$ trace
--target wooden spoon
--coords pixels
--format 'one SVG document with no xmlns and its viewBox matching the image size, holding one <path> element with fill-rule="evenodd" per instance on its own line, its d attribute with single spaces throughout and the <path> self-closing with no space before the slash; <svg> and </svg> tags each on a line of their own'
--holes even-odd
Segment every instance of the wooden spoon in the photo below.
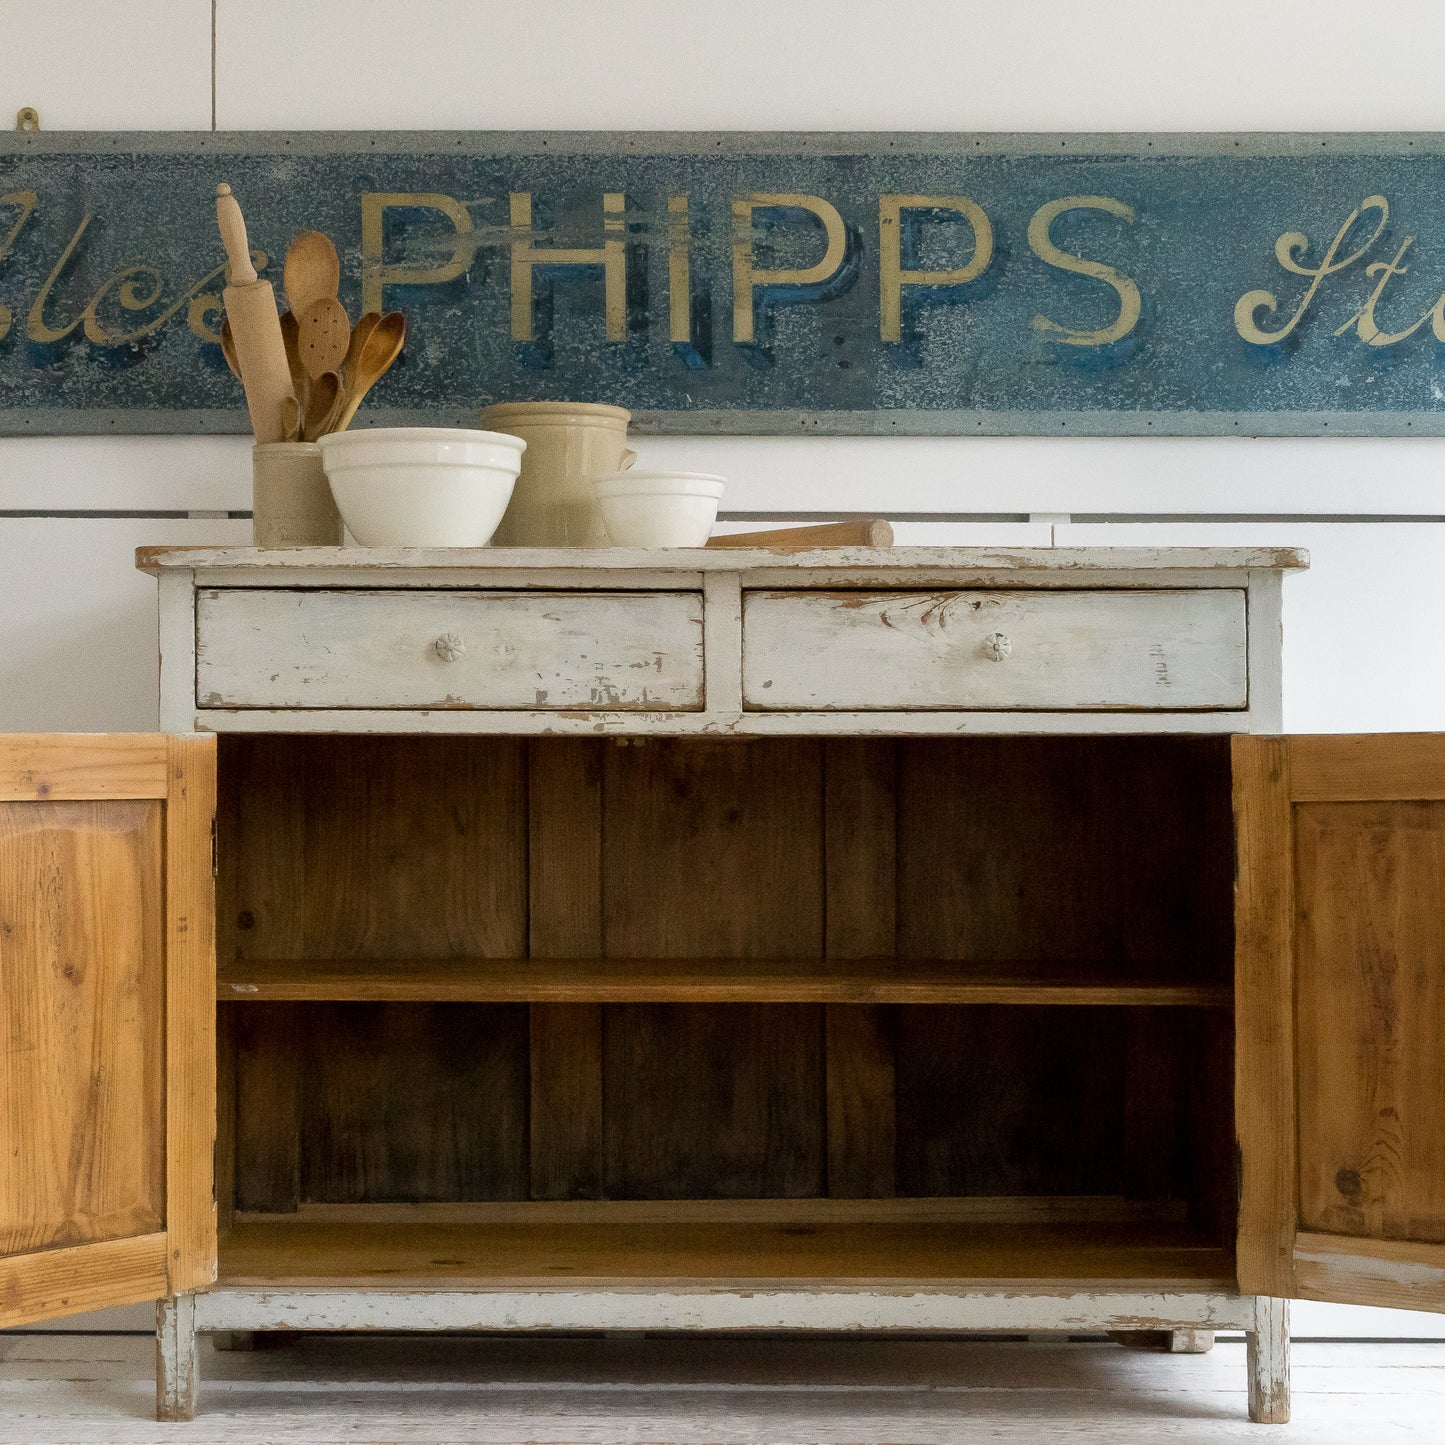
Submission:
<svg viewBox="0 0 1445 1445">
<path fill-rule="evenodd" d="M 300 441 L 303 423 L 301 405 L 293 394 L 284 399 L 282 412 L 284 435 L 284 440 L 288 442 Z"/>
<path fill-rule="evenodd" d="M 332 430 L 343 431 L 347 429 L 365 395 L 396 359 L 405 340 L 406 324 L 404 314 L 393 312 L 379 318 L 366 339 L 354 366 L 354 375 L 350 377 L 347 401 Z"/>
<path fill-rule="evenodd" d="M 298 353 L 306 374 L 314 381 L 323 374 L 338 371 L 346 357 L 350 340 L 350 325 L 345 308 L 333 297 L 324 297 L 314 301 L 303 311 L 297 314 L 298 336 Z"/>
<path fill-rule="evenodd" d="M 296 396 L 304 402 L 308 378 L 300 357 L 299 328 L 295 313 L 287 310 L 280 318 L 283 340 L 286 350 L 288 364 Z"/>
<path fill-rule="evenodd" d="M 347 353 L 343 365 L 343 376 L 349 388 L 353 385 L 357 365 L 365 343 L 381 319 L 381 313 L 370 312 L 361 316 L 352 331 Z"/>
<path fill-rule="evenodd" d="M 312 442 L 328 430 L 328 422 L 332 419 L 341 391 L 341 377 L 333 370 L 314 377 L 311 382 L 305 414 L 304 440 Z"/>
<path fill-rule="evenodd" d="M 317 300 L 326 299 L 336 300 L 340 276 L 339 260 L 335 247 L 328 237 L 318 231 L 304 231 L 293 238 L 285 257 L 283 276 L 286 297 L 292 311 L 298 316 Z"/>
</svg>

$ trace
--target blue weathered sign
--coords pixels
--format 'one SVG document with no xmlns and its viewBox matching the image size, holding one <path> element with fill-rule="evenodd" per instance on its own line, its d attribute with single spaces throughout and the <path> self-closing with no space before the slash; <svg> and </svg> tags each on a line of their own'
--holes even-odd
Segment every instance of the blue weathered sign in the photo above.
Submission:
<svg viewBox="0 0 1445 1445">
<path fill-rule="evenodd" d="M 614 401 L 637 413 L 639 429 L 714 432 L 1445 434 L 1445 136 L 1225 135 L 267 134 L 17 134 L 0 139 L 0 432 L 245 431 L 245 412 L 217 345 L 222 253 L 212 217 L 215 182 L 231 183 L 273 280 L 289 237 L 307 227 L 327 231 L 343 252 L 343 299 L 351 309 L 402 309 L 411 323 L 407 350 L 362 412 L 361 422 L 475 421 L 477 406 L 499 399 Z"/>
</svg>

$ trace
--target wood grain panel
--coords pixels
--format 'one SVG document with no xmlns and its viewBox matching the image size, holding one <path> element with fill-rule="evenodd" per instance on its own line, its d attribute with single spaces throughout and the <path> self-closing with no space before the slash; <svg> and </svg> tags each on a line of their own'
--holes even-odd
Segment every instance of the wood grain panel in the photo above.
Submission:
<svg viewBox="0 0 1445 1445">
<path fill-rule="evenodd" d="M 1232 739 L 1233 787 L 1237 856 L 1236 906 L 1235 1117 L 1241 1170 L 1237 1251 L 1240 1289 L 1260 1296 L 1294 1297 L 1292 1250 L 1297 1217 L 1297 1140 L 1295 1123 L 1292 826 L 1289 801 L 1289 743 L 1280 737 L 1242 736 Z"/>
<path fill-rule="evenodd" d="M 1300 1220 L 1303 1230 L 1376 1239 L 1445 1243 L 1445 802 L 1310 803 L 1296 808 L 1296 966 Z"/>
<path fill-rule="evenodd" d="M 0 802 L 0 1112 L 6 1145 L 0 1149 L 0 1255 L 152 1233 L 162 1228 L 165 1211 L 165 901 L 163 887 L 164 830 L 161 804 L 153 801 Z"/>
<path fill-rule="evenodd" d="M 827 1140 L 827 1193 L 837 1198 L 885 1198 L 895 1194 L 896 1111 L 893 1012 L 885 1008 L 865 1005 L 828 1005 L 825 1012 Z"/>
<path fill-rule="evenodd" d="M 740 958 L 821 958 L 823 949 L 822 745 L 814 740 L 788 740 L 759 743 L 660 741 L 606 749 L 604 778 L 604 937 L 606 954 L 617 957 Z"/>
<path fill-rule="evenodd" d="M 1295 802 L 1336 801 L 1440 800 L 1445 797 L 1445 751 L 1440 734 L 1391 734 L 1383 735 L 1302 735 L 1289 738 L 1291 765 L 1291 796 Z"/>
<path fill-rule="evenodd" d="M 166 1152 L 165 1175 L 170 1293 L 195 1289 L 214 1281 L 216 1254 L 216 985 L 215 914 L 212 848 L 216 803 L 216 745 L 212 737 L 172 737 L 169 741 L 169 770 L 165 834 L 166 920 Z"/>
<path fill-rule="evenodd" d="M 1121 1011 L 932 1006 L 897 1009 L 897 1188 L 900 1195 L 1080 1194 L 1117 1192 L 1123 1169 L 1125 1018 Z"/>
<path fill-rule="evenodd" d="M 1222 740 L 1127 737 L 1123 738 L 911 740 L 900 743 L 898 866 L 898 948 L 902 957 L 962 959 L 975 966 L 1011 959 L 1070 959 L 1079 964 L 1158 961 L 1178 982 L 1226 982 L 1230 974 L 1233 936 L 1230 915 L 1232 850 L 1227 743 Z"/>
<path fill-rule="evenodd" d="M 1172 959 L 1142 966 L 1030 960 L 972 966 L 961 960 L 875 958 L 863 959 L 684 959 L 592 958 L 526 959 L 240 960 L 221 968 L 220 995 L 229 1002 L 303 1001 L 530 1002 L 548 1004 L 587 1002 L 800 1002 L 853 1004 L 926 1003 L 1003 1003 L 1039 1005 L 1227 1008 L 1233 999 L 1228 983 L 1182 984 L 1168 976 L 1178 971 Z"/>
<path fill-rule="evenodd" d="M 1300 1233 L 1295 1240 L 1294 1258 L 1299 1297 L 1330 1301 L 1345 1301 L 1368 1306 L 1422 1310 L 1445 1313 L 1445 1246 L 1415 1242 L 1369 1241 L 1329 1234 Z"/>
<path fill-rule="evenodd" d="M 167 1290 L 167 1236 L 161 1232 L 44 1250 L 0 1260 L 0 1329 L 161 1297 Z"/>
<path fill-rule="evenodd" d="M 231 1125 L 235 1141 L 235 1209 L 275 1212 L 295 1211 L 301 1197 L 300 1178 L 302 1063 L 302 1042 L 307 1032 L 306 1011 L 292 1004 L 270 1003 L 244 1009 L 228 1008 L 235 1051 L 236 1103 Z"/>
<path fill-rule="evenodd" d="M 823 1010 L 811 1005 L 721 1005 L 617 1005 L 604 1009 L 605 1194 L 612 1198 L 807 1197 L 825 1192 Z"/>
<path fill-rule="evenodd" d="M 514 739 L 320 737 L 228 738 L 221 810 L 225 956 L 309 959 L 378 958 L 523 957 L 526 952 L 527 903 L 524 744 Z"/>
<path fill-rule="evenodd" d="M 345 1202 L 490 1199 L 521 1199 L 527 1196 L 527 1010 L 521 1006 L 336 1004 L 310 1006 L 305 1022 L 300 1161 L 301 1196 L 309 1200 Z"/>
<path fill-rule="evenodd" d="M 0 734 L 0 801 L 165 798 L 168 786 L 168 740 L 163 734 L 75 734 Z"/>
<path fill-rule="evenodd" d="M 562 1230 L 549 1223 L 421 1226 L 404 1230 L 385 1224 L 239 1224 L 222 1248 L 221 1279 L 227 1285 L 267 1284 L 338 1286 L 348 1282 L 398 1288 L 407 1280 L 495 1286 L 505 1282 L 547 1288 L 597 1281 L 752 1281 L 798 1279 L 816 1282 L 996 1280 L 1046 1287 L 1069 1282 L 1117 1280 L 1176 1282 L 1188 1289 L 1206 1282 L 1227 1287 L 1233 1273 L 1229 1252 L 1203 1243 L 1185 1226 L 898 1223 L 871 1224 L 651 1223 L 640 1224 L 574 1224 Z"/>
<path fill-rule="evenodd" d="M 549 738 L 529 743 L 529 977 L 554 977 L 558 959 L 598 958 L 602 947 L 602 741 Z M 534 1005 L 530 1010 L 529 1170 L 531 1196 L 536 1199 L 588 1199 L 600 1194 L 602 1178 L 602 1009 L 595 1002 Z M 611 973 L 606 961 L 598 960 L 599 974 Z"/>
</svg>

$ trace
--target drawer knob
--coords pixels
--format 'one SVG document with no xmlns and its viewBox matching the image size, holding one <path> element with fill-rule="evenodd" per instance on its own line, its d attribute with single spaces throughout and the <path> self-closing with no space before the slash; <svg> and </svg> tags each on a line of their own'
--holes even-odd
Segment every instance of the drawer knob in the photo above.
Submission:
<svg viewBox="0 0 1445 1445">
<path fill-rule="evenodd" d="M 455 632 L 448 631 L 439 636 L 433 644 L 435 653 L 444 662 L 453 662 L 465 654 L 466 649 L 465 644 L 460 635 Z"/>
<path fill-rule="evenodd" d="M 983 651 L 988 659 L 995 662 L 1001 662 L 1010 656 L 1012 649 L 1012 645 L 1008 636 L 1001 632 L 994 632 L 985 637 L 983 641 Z"/>
</svg>

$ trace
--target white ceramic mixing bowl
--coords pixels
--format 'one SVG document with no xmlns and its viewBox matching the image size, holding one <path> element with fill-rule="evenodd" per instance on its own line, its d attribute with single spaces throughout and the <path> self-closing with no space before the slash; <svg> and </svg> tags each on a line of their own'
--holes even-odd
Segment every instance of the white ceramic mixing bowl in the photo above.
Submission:
<svg viewBox="0 0 1445 1445">
<path fill-rule="evenodd" d="M 319 438 L 322 461 L 338 510 L 354 538 L 365 547 L 480 547 L 488 545 L 511 497 L 526 442 L 504 433 L 450 428 L 376 428 L 330 434 Z"/>
<path fill-rule="evenodd" d="M 607 534 L 613 545 L 654 548 L 703 546 L 709 539 L 726 479 L 707 473 L 644 471 L 634 469 L 596 476 L 593 481 Z"/>
</svg>

